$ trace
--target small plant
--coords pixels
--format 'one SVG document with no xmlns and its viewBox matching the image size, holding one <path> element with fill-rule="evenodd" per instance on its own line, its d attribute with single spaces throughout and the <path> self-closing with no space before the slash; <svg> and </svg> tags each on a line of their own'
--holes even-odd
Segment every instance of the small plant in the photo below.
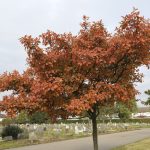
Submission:
<svg viewBox="0 0 150 150">
<path fill-rule="evenodd" d="M 4 127 L 1 134 L 2 138 L 9 136 L 12 136 L 13 140 L 18 139 L 18 134 L 23 132 L 23 131 L 20 127 L 13 125 L 9 125 L 5 127 Z"/>
</svg>

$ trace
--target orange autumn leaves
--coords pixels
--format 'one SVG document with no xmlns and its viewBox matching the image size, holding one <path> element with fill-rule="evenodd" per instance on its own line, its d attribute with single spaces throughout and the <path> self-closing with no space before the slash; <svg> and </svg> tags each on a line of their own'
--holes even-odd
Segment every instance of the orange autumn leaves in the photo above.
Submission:
<svg viewBox="0 0 150 150">
<path fill-rule="evenodd" d="M 149 66 L 150 60 L 150 22 L 143 17 L 139 16 L 139 11 L 135 10 L 128 15 L 125 16 L 113 35 L 108 33 L 101 21 L 95 22 L 89 22 L 88 17 L 84 16 L 80 32 L 75 37 L 71 33 L 67 34 L 59 34 L 49 31 L 35 38 L 26 35 L 20 39 L 26 50 L 28 55 L 27 60 L 29 67 L 22 75 L 17 72 L 14 72 L 10 74 L 5 73 L 0 76 L 0 91 L 12 90 L 13 94 L 9 97 L 4 99 L 0 104 L 0 109 L 9 112 L 16 113 L 23 109 L 25 109 L 30 112 L 38 110 L 47 111 L 52 118 L 55 119 L 60 116 L 65 118 L 69 115 L 82 113 L 84 111 L 92 111 L 94 105 L 102 105 L 113 104 L 117 101 L 121 101 L 126 102 L 131 99 L 134 98 L 137 93 L 134 87 L 134 82 L 140 82 L 142 77 L 138 70 L 138 67 L 145 65 Z M 86 85 L 84 81 L 88 81 Z"/>
<path fill-rule="evenodd" d="M 132 87 L 130 90 L 131 90 L 129 95 L 129 89 L 124 88 L 118 84 L 112 84 L 114 85 L 103 83 L 105 82 L 100 82 L 95 86 L 97 87 L 90 90 L 85 94 L 78 99 L 77 98 L 72 100 L 70 105 L 68 106 L 68 110 L 74 112 L 79 115 L 79 114 L 83 112 L 83 110 L 91 110 L 92 112 L 92 108 L 94 104 L 103 105 L 112 104 L 113 106 L 114 102 L 118 101 L 126 102 L 130 99 L 134 97 L 136 93 L 136 91 L 133 91 Z"/>
</svg>

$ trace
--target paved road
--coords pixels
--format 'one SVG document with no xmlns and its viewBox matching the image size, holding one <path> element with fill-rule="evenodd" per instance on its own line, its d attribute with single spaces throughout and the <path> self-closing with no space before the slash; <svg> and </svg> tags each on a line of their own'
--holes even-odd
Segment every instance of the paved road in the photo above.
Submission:
<svg viewBox="0 0 150 150">
<path fill-rule="evenodd" d="M 145 138 L 150 137 L 150 128 L 148 129 L 143 129 L 134 131 L 130 131 L 117 133 L 104 135 L 100 135 L 99 138 L 99 150 L 110 150 L 115 147 L 123 145 L 137 141 Z M 88 138 L 84 138 L 71 140 L 64 141 L 51 143 L 37 145 L 24 147 L 20 148 L 10 149 L 13 150 L 93 150 L 92 142 L 92 138 L 90 137 L 86 137 Z"/>
</svg>

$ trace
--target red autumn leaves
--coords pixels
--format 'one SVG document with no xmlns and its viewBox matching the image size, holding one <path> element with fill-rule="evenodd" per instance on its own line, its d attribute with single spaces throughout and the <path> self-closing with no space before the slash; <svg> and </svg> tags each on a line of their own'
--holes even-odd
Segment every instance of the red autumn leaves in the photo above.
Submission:
<svg viewBox="0 0 150 150">
<path fill-rule="evenodd" d="M 28 60 L 29 67 L 25 73 L 21 75 L 17 72 L 14 72 L 10 74 L 3 73 L 0 77 L 0 91 L 13 90 L 13 94 L 9 97 L 5 98 L 0 104 L 0 109 L 4 110 L 10 114 L 9 112 L 16 113 L 22 109 L 25 109 L 30 112 L 35 111 L 40 109 L 48 112 L 50 116 L 54 119 L 60 116 L 65 118 L 69 115 L 82 113 L 84 111 L 92 111 L 94 105 L 102 105 L 113 104 L 117 101 L 121 101 L 125 102 L 135 97 L 137 92 L 134 88 L 134 82 L 141 81 L 141 76 L 138 71 L 138 67 L 142 65 L 149 65 L 150 59 L 150 23 L 144 17 L 140 17 L 138 11 L 134 10 L 132 13 L 124 17 L 120 25 L 116 30 L 114 35 L 109 34 L 104 27 L 101 21 L 97 22 L 89 22 L 87 17 L 84 16 L 80 31 L 78 35 L 74 36 L 71 34 L 58 34 L 51 31 L 44 33 L 38 37 L 34 38 L 30 36 L 25 36 L 21 38 L 21 42 L 24 46 L 28 55 L 27 62 Z M 88 80 L 87 84 L 83 83 Z"/>
</svg>

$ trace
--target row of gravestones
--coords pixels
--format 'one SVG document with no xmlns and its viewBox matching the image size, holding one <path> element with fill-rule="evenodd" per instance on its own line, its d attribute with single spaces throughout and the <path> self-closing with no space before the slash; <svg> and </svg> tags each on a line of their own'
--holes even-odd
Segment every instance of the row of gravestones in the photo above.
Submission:
<svg viewBox="0 0 150 150">
<path fill-rule="evenodd" d="M 30 132 L 37 132 L 35 133 L 39 134 L 47 130 L 51 129 L 51 131 L 53 131 L 55 133 L 61 133 L 62 131 L 66 133 L 71 132 L 75 133 L 73 134 L 85 133 L 83 132 L 87 133 L 91 133 L 91 125 L 87 124 L 68 124 L 70 125 L 66 124 L 51 124 L 45 125 L 47 124 L 40 125 L 34 124 L 36 125 L 29 125 L 27 126 L 27 130 Z"/>
<path fill-rule="evenodd" d="M 36 124 L 26 124 L 19 125 L 20 127 L 24 129 L 25 132 L 18 135 L 18 138 L 29 138 L 29 140 L 33 141 L 39 139 L 37 138 L 42 137 L 45 131 L 50 130 L 54 132 L 52 133 L 59 134 L 63 131 L 63 132 L 67 133 L 71 132 L 77 135 L 81 133 L 84 134 L 88 135 L 92 133 L 92 129 L 91 124 L 78 124 L 80 123 L 72 124 L 65 124 L 61 123 L 63 124 L 40 124 L 42 125 Z M 126 129 L 131 125 L 147 125 L 149 124 L 139 123 L 134 123 L 130 124 L 124 123 L 109 123 L 105 124 L 98 124 L 98 131 L 99 133 L 103 132 L 103 133 L 107 131 L 119 129 Z M 4 139 L 5 140 L 12 140 L 12 137 L 9 136 Z M 0 128 L 0 133 L 2 129 L 3 128 Z M 0 139 L 1 140 L 2 140 L 1 136 Z"/>
</svg>

